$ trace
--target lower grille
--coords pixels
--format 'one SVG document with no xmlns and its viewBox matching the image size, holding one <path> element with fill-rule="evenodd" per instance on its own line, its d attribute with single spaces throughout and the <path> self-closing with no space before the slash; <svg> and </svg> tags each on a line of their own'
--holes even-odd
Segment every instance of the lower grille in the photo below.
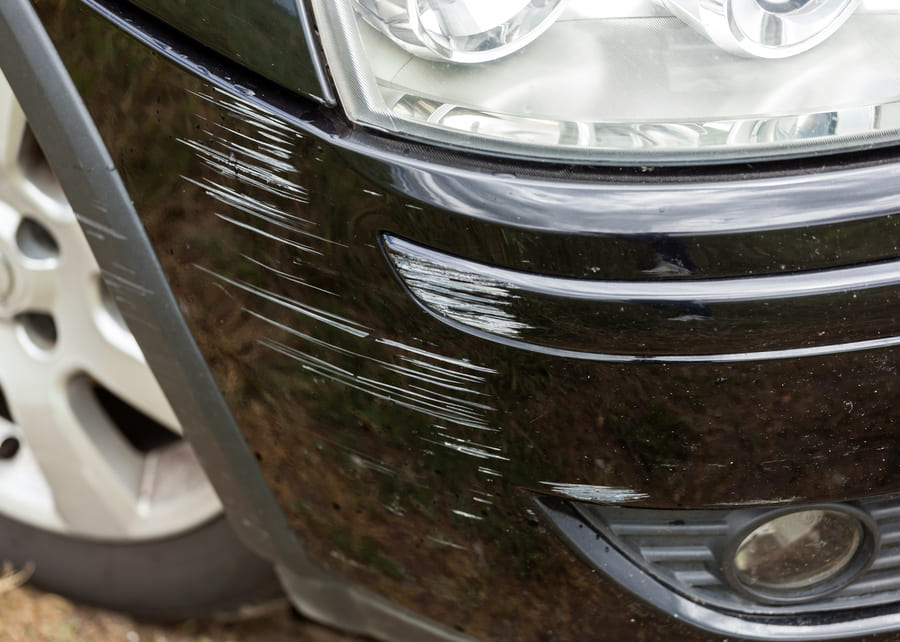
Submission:
<svg viewBox="0 0 900 642">
<path fill-rule="evenodd" d="M 900 497 L 887 497 L 845 503 L 871 517 L 877 531 L 875 538 L 877 545 L 871 565 L 852 582 L 838 591 L 808 602 L 785 605 L 760 603 L 736 590 L 729 584 L 723 571 L 722 553 L 733 539 L 735 521 L 745 521 L 765 513 L 766 509 L 678 510 L 660 510 L 603 506 L 577 502 L 571 503 L 581 518 L 603 536 L 596 546 L 613 545 L 631 562 L 648 575 L 689 600 L 714 608 L 739 614 L 778 616 L 855 609 L 900 602 Z M 592 551 L 582 551 L 590 558 Z"/>
</svg>

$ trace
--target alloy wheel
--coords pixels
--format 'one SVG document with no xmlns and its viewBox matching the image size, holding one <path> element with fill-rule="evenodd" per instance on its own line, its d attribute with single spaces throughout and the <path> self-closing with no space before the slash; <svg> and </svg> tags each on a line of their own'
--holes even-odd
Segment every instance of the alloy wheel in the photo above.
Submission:
<svg viewBox="0 0 900 642">
<path fill-rule="evenodd" d="M 28 127 L 26 118 L 4 78 L 0 74 L 0 509 L 5 515 L 34 527 L 74 536 L 108 540 L 131 540 L 171 536 L 202 524 L 221 511 L 221 506 L 183 434 L 177 419 L 118 310 L 113 294 L 106 286 L 80 225 Z"/>
</svg>

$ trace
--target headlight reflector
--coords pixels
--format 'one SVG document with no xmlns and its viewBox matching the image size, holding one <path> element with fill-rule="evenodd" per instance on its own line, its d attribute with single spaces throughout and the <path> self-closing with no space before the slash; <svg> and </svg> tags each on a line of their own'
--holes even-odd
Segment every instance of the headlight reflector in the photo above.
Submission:
<svg viewBox="0 0 900 642">
<path fill-rule="evenodd" d="M 857 149 L 896 143 L 900 138 L 900 0 L 497 0 L 312 0 L 325 52 L 344 108 L 352 121 L 419 139 L 459 147 L 522 157 L 645 165 L 794 157 L 828 151 Z"/>
</svg>

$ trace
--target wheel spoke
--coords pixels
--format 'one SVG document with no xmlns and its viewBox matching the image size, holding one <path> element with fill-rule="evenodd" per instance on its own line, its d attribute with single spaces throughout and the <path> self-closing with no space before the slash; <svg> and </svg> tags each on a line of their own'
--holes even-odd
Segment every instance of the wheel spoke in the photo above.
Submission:
<svg viewBox="0 0 900 642">
<path fill-rule="evenodd" d="M 9 248 L 14 247 L 16 243 L 16 234 L 22 218 L 19 212 L 5 205 L 2 200 L 2 194 L 0 194 L 0 243 Z M 0 169 L 1 174 L 3 169 Z"/>
<path fill-rule="evenodd" d="M 5 453 L 0 465 L 0 504 L 5 512 L 9 511 L 15 514 L 24 510 L 32 517 L 33 521 L 46 528 L 62 529 L 64 525 L 56 510 L 51 491 L 19 427 L 0 416 L 0 442 Z"/>
<path fill-rule="evenodd" d="M 127 452 L 125 444 L 106 443 L 102 453 L 95 443 L 80 431 L 69 431 L 63 438 L 58 431 L 33 428 L 35 418 L 26 415 L 24 432 L 30 447 L 51 489 L 57 511 L 62 520 L 69 528 L 81 532 L 102 534 L 106 536 L 127 535 L 131 525 L 138 521 L 136 487 L 142 461 L 136 454 Z M 57 419 L 68 423 L 75 418 L 60 417 Z"/>
<path fill-rule="evenodd" d="M 56 311 L 61 320 L 59 351 L 71 362 L 116 396 L 172 431 L 180 434 L 180 426 L 164 394 L 148 366 L 134 337 L 112 314 L 102 292 L 99 270 L 77 225 L 73 223 L 74 233 L 68 234 L 70 226 L 56 225 L 51 228 L 59 241 L 63 260 L 60 265 L 61 292 Z"/>
<path fill-rule="evenodd" d="M 86 382 L 61 376 L 47 378 L 47 367 L 27 365 L 27 360 L 19 360 L 23 366 L 12 376 L 5 376 L 2 384 L 12 416 L 51 491 L 57 514 L 66 528 L 82 533 L 108 536 L 127 535 L 139 521 L 137 502 L 143 468 L 143 459 L 121 436 L 93 399 Z M 6 355 L 22 351 L 15 345 L 16 335 L 8 331 L 0 331 L 0 349 Z"/>
<path fill-rule="evenodd" d="M 95 327 L 94 340 L 85 345 L 86 350 L 83 362 L 84 371 L 108 390 L 146 415 L 176 433 L 181 433 L 180 426 L 164 394 L 144 359 L 139 347 L 131 335 L 123 329 L 104 311 L 99 311 L 95 316 Z"/>
</svg>

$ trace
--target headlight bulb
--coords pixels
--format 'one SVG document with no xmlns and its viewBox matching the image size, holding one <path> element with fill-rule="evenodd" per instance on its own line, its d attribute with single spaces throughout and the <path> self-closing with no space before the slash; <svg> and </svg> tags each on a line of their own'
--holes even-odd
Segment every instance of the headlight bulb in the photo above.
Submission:
<svg viewBox="0 0 900 642">
<path fill-rule="evenodd" d="M 662 0 L 669 10 L 724 50 L 739 55 L 770 59 L 790 57 L 805 52 L 823 42 L 843 25 L 857 7 L 859 0 Z"/>
</svg>

